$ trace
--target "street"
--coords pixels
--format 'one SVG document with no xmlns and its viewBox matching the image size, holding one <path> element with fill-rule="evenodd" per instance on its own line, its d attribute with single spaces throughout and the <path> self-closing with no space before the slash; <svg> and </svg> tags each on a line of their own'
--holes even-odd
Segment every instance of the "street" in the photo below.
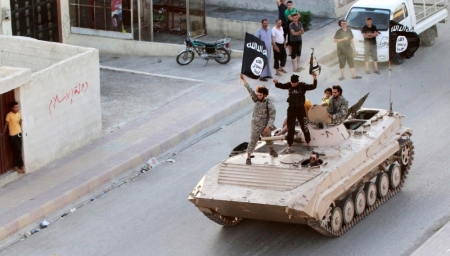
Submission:
<svg viewBox="0 0 450 256">
<path fill-rule="evenodd" d="M 228 156 L 231 149 L 249 138 L 251 114 L 246 115 L 185 149 L 173 156 L 174 163 L 164 163 L 149 171 L 130 183 L 108 193 L 29 238 L 16 244 L 0 253 L 5 255 L 409 255 L 439 228 L 450 220 L 450 187 L 446 184 L 450 177 L 448 170 L 450 150 L 449 142 L 446 138 L 450 123 L 444 110 L 450 108 L 450 89 L 447 85 L 448 75 L 448 47 L 450 39 L 450 25 L 438 24 L 439 36 L 434 47 L 421 47 L 414 57 L 400 66 L 393 66 L 391 75 L 393 110 L 406 116 L 404 125 L 415 130 L 412 139 L 415 146 L 415 156 L 411 170 L 402 191 L 340 238 L 327 238 L 307 226 L 252 220 L 246 220 L 234 228 L 224 228 L 209 220 L 187 200 L 188 195 L 207 170 Z M 389 108 L 389 74 L 387 64 L 380 64 L 381 75 L 364 73 L 363 63 L 358 63 L 356 70 L 364 78 L 358 81 L 350 79 L 349 71 L 346 67 L 346 80 L 338 81 L 339 71 L 336 65 L 326 70 L 332 74 L 324 82 L 319 75 L 319 87 L 306 95 L 313 103 L 319 103 L 325 88 L 337 83 L 343 87 L 343 94 L 351 105 L 366 93 L 371 92 L 363 107 Z M 276 89 L 271 82 L 267 82 L 271 97 L 275 99 L 277 111 L 276 125 L 280 126 L 286 112 L 286 91 Z M 229 86 L 242 86 L 242 93 L 247 93 L 244 87 L 236 82 L 240 66 L 239 60 L 222 67 L 230 70 L 230 77 L 237 77 Z M 299 80 L 310 83 L 313 79 L 303 70 Z M 177 69 L 186 68 L 174 65 L 173 75 L 177 74 Z M 207 69 L 195 69 L 199 76 Z M 258 85 L 259 81 L 251 81 L 252 88 Z M 288 81 L 286 74 L 280 81 Z M 193 62 L 203 63 L 198 58 Z M 213 78 L 212 73 L 206 76 Z"/>
</svg>

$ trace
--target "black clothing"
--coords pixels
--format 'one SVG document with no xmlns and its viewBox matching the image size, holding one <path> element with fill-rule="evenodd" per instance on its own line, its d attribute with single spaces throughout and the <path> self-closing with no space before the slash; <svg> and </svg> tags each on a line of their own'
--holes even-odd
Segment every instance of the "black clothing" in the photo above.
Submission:
<svg viewBox="0 0 450 256">
<path fill-rule="evenodd" d="M 317 79 L 316 81 L 315 79 L 313 84 L 307 84 L 303 82 L 299 82 L 297 87 L 293 87 L 290 82 L 286 83 L 282 84 L 283 83 L 275 83 L 275 88 L 285 89 L 289 90 L 289 96 L 287 100 L 289 104 L 289 106 L 298 107 L 304 107 L 305 99 L 305 95 L 306 91 L 312 90 L 316 89 L 317 85 Z"/>
<path fill-rule="evenodd" d="M 302 45 L 302 41 L 291 41 L 291 58 L 292 60 L 296 58 L 297 57 L 301 56 Z"/>
<path fill-rule="evenodd" d="M 278 53 L 275 49 L 273 50 L 274 54 L 274 69 L 278 70 L 281 67 L 285 67 L 287 56 L 286 51 L 284 47 L 284 44 L 280 44 L 276 43 L 276 44 L 279 49 Z"/>
<path fill-rule="evenodd" d="M 296 118 L 299 122 L 299 125 L 304 134 L 306 143 L 309 143 L 311 140 L 309 130 L 307 126 L 308 120 L 306 117 L 306 113 L 304 105 L 303 107 L 298 108 L 288 107 L 287 114 L 287 124 L 288 130 L 287 141 L 289 146 L 293 145 L 295 130 L 295 122 Z"/>
<path fill-rule="evenodd" d="M 378 32 L 377 27 L 374 25 L 373 24 L 370 28 L 366 25 L 361 29 L 361 33 L 373 33 Z M 371 45 L 376 45 L 376 37 L 372 37 L 374 38 L 364 38 L 364 44 Z"/>
<path fill-rule="evenodd" d="M 351 52 L 353 50 L 351 45 L 351 41 L 354 37 L 352 32 L 351 29 L 347 29 L 345 32 L 342 28 L 338 30 L 337 30 L 335 34 L 334 39 L 342 39 L 346 37 L 348 37 L 348 40 L 345 40 L 337 43 L 337 50 L 340 51 L 345 52 L 349 51 Z"/>
<path fill-rule="evenodd" d="M 343 69 L 345 66 L 346 61 L 351 69 L 354 67 L 353 56 L 352 57 L 353 52 L 353 48 L 351 44 L 351 42 L 354 37 L 350 28 L 345 31 L 341 28 L 341 29 L 337 30 L 334 37 L 336 39 L 342 39 L 348 36 L 348 40 L 345 40 L 337 43 L 337 54 L 338 56 L 340 69 Z"/>
<path fill-rule="evenodd" d="M 22 168 L 24 165 L 22 155 L 22 142 L 21 133 L 18 134 L 14 136 L 10 136 L 10 139 L 13 152 L 13 166 L 15 167 Z"/>
<path fill-rule="evenodd" d="M 293 143 L 295 130 L 295 120 L 297 119 L 304 134 L 306 143 L 309 143 L 311 139 L 309 131 L 306 124 L 307 123 L 305 107 L 304 108 L 305 99 L 305 95 L 306 91 L 316 89 L 317 85 L 317 80 L 314 80 L 314 84 L 307 84 L 300 81 L 297 87 L 292 87 L 290 82 L 284 84 L 280 83 L 276 83 L 275 87 L 289 90 L 289 96 L 287 100 L 289 104 L 287 111 L 287 121 L 288 133 L 287 138 L 288 144 L 290 147 Z"/>
<path fill-rule="evenodd" d="M 280 4 L 278 7 L 278 13 L 279 11 L 278 17 L 282 22 L 283 26 L 286 25 L 287 21 L 286 22 L 285 12 L 287 8 L 287 6 L 283 4 Z"/>
</svg>

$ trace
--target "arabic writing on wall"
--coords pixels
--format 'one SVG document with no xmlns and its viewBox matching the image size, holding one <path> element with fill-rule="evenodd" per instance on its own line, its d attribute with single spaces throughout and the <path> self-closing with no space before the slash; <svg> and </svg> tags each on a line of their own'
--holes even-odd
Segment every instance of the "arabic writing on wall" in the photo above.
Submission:
<svg viewBox="0 0 450 256">
<path fill-rule="evenodd" d="M 85 83 L 80 83 L 76 86 L 72 88 L 71 87 L 68 91 L 61 95 L 58 94 L 53 97 L 52 98 L 49 103 L 48 107 L 49 111 L 49 114 L 52 115 L 52 110 L 56 108 L 56 105 L 57 107 L 59 103 L 67 102 L 71 102 L 69 103 L 72 104 L 74 100 L 78 97 L 83 95 L 88 89 L 88 82 L 83 82 Z"/>
</svg>

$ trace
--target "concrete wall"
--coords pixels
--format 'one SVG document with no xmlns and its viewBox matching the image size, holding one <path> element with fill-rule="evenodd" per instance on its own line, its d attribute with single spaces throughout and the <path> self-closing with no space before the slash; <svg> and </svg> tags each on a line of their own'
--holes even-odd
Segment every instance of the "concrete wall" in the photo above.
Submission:
<svg viewBox="0 0 450 256">
<path fill-rule="evenodd" d="M 4 36 L 0 38 L 0 54 L 1 64 L 4 66 L 28 68 L 33 72 L 37 72 L 61 61 L 86 51 L 86 49 L 55 43 L 49 43 L 26 37 L 8 37 Z"/>
<path fill-rule="evenodd" d="M 101 136 L 100 76 L 99 71 L 99 58 L 97 49 L 90 49 L 56 43 L 47 42 L 19 37 L 10 37 L 0 36 L 1 53 L 0 58 L 2 64 L 14 67 L 26 67 L 32 70 L 31 81 L 16 90 L 16 99 L 19 100 L 23 119 L 23 141 L 25 165 L 28 172 L 32 172 Z"/>
<path fill-rule="evenodd" d="M 103 54 L 116 54 L 121 55 L 144 56 L 162 56 L 175 57 L 179 51 L 185 48 L 185 46 L 181 44 L 175 44 L 151 42 L 147 42 L 130 40 L 112 38 L 92 36 L 85 35 L 71 34 L 70 37 L 70 44 L 92 48 L 97 48 Z M 242 57 L 242 51 L 233 50 L 231 54 L 231 58 Z"/>
<path fill-rule="evenodd" d="M 348 9 L 355 0 L 313 0 L 315 1 L 307 0 L 293 0 L 294 7 L 301 11 L 310 11 L 314 16 L 318 17 L 331 18 L 335 18 L 342 17 L 343 15 Z M 256 1 L 252 0 L 207 0 L 207 5 L 216 5 L 226 7 L 248 9 L 260 10 L 269 11 L 277 11 L 277 5 L 275 0 L 260 0 Z"/>
<path fill-rule="evenodd" d="M 261 22 L 253 22 L 236 20 L 224 19 L 220 18 L 206 17 L 207 30 L 207 34 L 211 36 L 224 37 L 228 37 L 245 40 L 245 32 L 253 34 L 261 27 Z"/>
</svg>

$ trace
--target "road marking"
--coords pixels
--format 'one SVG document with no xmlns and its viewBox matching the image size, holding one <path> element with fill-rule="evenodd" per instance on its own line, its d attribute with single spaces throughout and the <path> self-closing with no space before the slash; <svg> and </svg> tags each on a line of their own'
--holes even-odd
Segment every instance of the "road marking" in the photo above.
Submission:
<svg viewBox="0 0 450 256">
<path fill-rule="evenodd" d="M 106 66 L 100 66 L 100 69 L 115 71 L 132 73 L 134 74 L 138 74 L 150 76 L 154 76 L 158 77 L 176 79 L 189 81 L 198 82 L 205 82 L 202 80 L 188 78 L 185 78 L 173 76 L 157 74 L 149 73 L 140 71 L 125 69 L 112 67 Z"/>
</svg>

